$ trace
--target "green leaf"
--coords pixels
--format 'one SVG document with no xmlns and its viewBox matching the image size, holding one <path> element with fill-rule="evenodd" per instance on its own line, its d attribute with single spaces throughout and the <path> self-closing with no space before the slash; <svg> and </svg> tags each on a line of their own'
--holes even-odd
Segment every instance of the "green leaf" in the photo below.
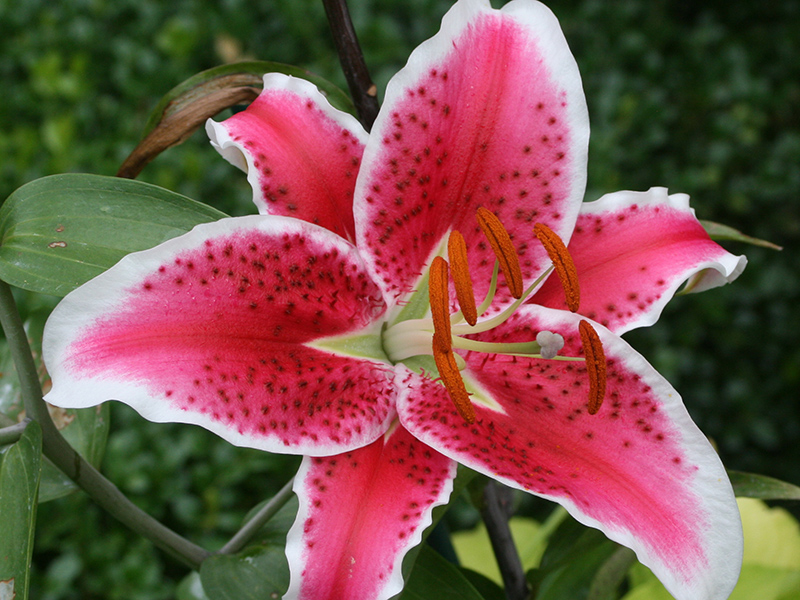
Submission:
<svg viewBox="0 0 800 600">
<path fill-rule="evenodd" d="M 783 481 L 762 475 L 733 471 L 728 472 L 736 497 L 743 497 L 754 498 L 764 500 L 800 500 L 800 487 L 794 485 Z"/>
<path fill-rule="evenodd" d="M 62 296 L 110 267 L 130 252 L 146 249 L 189 231 L 195 225 L 220 219 L 227 215 L 208 206 L 159 187 L 136 181 L 86 174 L 63 174 L 43 178 L 22 186 L 9 197 L 0 209 L 0 278 L 15 286 L 37 292 Z"/>
<path fill-rule="evenodd" d="M 299 67 L 280 63 L 265 61 L 250 61 L 224 65 L 203 71 L 191 77 L 169 91 L 152 111 L 144 130 L 143 137 L 147 135 L 161 122 L 184 110 L 199 98 L 221 90 L 236 87 L 262 87 L 262 76 L 269 72 L 277 72 L 305 79 L 317 86 L 334 108 L 356 115 L 355 107 L 347 94 L 335 85 L 323 78 Z"/>
<path fill-rule="evenodd" d="M 570 518 L 565 521 L 551 537 L 551 542 L 544 554 L 539 568 L 529 572 L 528 577 L 532 584 L 535 592 L 531 597 L 540 600 L 560 600 L 567 598 L 574 600 L 582 600 L 586 598 L 598 572 L 619 546 L 606 538 L 602 532 L 582 525 Z"/>
<path fill-rule="evenodd" d="M 619 589 L 626 577 L 632 566 L 638 562 L 634 551 L 624 546 L 618 546 L 614 551 L 604 562 L 594 575 L 587 596 L 587 600 L 616 600 L 619 595 Z"/>
<path fill-rule="evenodd" d="M 427 545 L 423 545 L 402 593 L 394 598 L 397 600 L 485 600 L 482 596 L 456 566 L 446 560 Z"/>
<path fill-rule="evenodd" d="M 745 234 L 729 226 L 714 222 L 705 220 L 700 220 L 701 224 L 712 239 L 717 240 L 725 240 L 742 242 L 757 246 L 768 248 L 775 250 L 782 250 L 782 247 L 771 242 L 753 237 Z"/>
<path fill-rule="evenodd" d="M 767 567 L 780 568 L 800 572 L 800 524 L 786 509 L 779 507 L 770 507 L 762 501 L 748 498 L 739 498 L 737 501 L 742 518 L 745 545 L 743 563 L 748 564 L 757 564 Z"/>
<path fill-rule="evenodd" d="M 460 572 L 479 593 L 485 600 L 506 600 L 506 595 L 504 589 L 487 577 L 476 571 L 463 567 L 459 567 Z"/>
<path fill-rule="evenodd" d="M 452 539 L 460 564 L 479 573 L 497 583 L 502 583 L 502 578 L 484 522 L 480 522 L 474 529 L 461 531 L 454 533 Z M 523 569 L 527 570 L 536 566 L 545 547 L 546 539 L 542 540 L 539 548 L 529 548 L 527 542 L 535 538 L 540 528 L 539 523 L 529 518 L 515 516 L 510 519 L 509 526 L 518 551 L 525 547 L 526 551 L 524 555 L 520 552 Z"/>
<path fill-rule="evenodd" d="M 205 595 L 216 600 L 260 600 L 282 597 L 289 585 L 289 570 L 283 547 L 276 545 L 264 545 L 249 548 L 236 555 L 223 555 L 213 556 L 203 562 L 200 569 L 200 577 Z"/>
<path fill-rule="evenodd" d="M 196 571 L 192 571 L 178 584 L 176 591 L 176 600 L 209 600 L 208 596 L 206 595 L 201 581 L 200 574 Z"/>
<path fill-rule="evenodd" d="M 107 403 L 96 407 L 81 409 L 65 409 L 49 406 L 50 414 L 56 426 L 72 447 L 94 466 L 98 467 L 104 455 L 109 426 L 109 409 Z M 0 422 L 7 424 L 19 422 L 24 416 L 19 380 L 6 342 L 3 339 L 0 343 Z M 51 463 L 48 458 L 42 463 L 42 472 L 39 490 L 39 502 L 44 502 L 58 498 L 77 490 L 78 486 Z M 41 359 L 41 348 L 42 332 L 48 313 L 39 311 L 31 314 L 25 324 L 35 363 L 38 369 L 40 381 L 45 391 L 49 388 L 50 381 Z"/>
<path fill-rule="evenodd" d="M 27 600 L 37 505 L 37 496 L 41 471 L 41 429 L 37 422 L 30 422 L 18 442 L 2 449 L 0 471 L 0 527 L 2 531 L 0 538 L 0 598 L 14 598 L 18 600 Z"/>
</svg>

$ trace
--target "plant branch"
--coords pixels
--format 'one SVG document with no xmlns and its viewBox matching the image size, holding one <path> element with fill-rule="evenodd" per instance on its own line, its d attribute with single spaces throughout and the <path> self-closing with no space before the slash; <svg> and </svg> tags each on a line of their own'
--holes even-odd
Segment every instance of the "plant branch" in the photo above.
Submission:
<svg viewBox="0 0 800 600">
<path fill-rule="evenodd" d="M 210 553 L 169 529 L 132 503 L 121 491 L 75 451 L 61 435 L 49 415 L 26 334 L 15 303 L 10 286 L 5 281 L 0 281 L 0 319 L 19 378 L 26 415 L 39 423 L 42 429 L 43 454 L 86 492 L 96 503 L 134 531 L 142 535 L 174 557 L 193 568 L 197 568 Z"/>
<path fill-rule="evenodd" d="M 501 574 L 508 600 L 525 600 L 528 596 L 528 587 L 521 561 L 511 534 L 508 522 L 511 512 L 512 490 L 491 480 L 485 486 L 483 496 L 484 504 L 481 512 Z"/>
<path fill-rule="evenodd" d="M 336 46 L 342 68 L 361 123 L 369 132 L 378 113 L 377 89 L 370 77 L 347 6 L 346 0 L 322 0 L 324 5 L 334 42 Z"/>
<path fill-rule="evenodd" d="M 218 552 L 220 554 L 230 554 L 235 553 L 244 548 L 245 544 L 257 533 L 259 529 L 277 513 L 286 503 L 291 497 L 293 493 L 293 478 L 284 485 L 282 489 L 261 508 Z"/>
<path fill-rule="evenodd" d="M 26 420 L 0 429 L 0 446 L 15 443 L 21 438 L 29 422 L 30 421 Z"/>
</svg>

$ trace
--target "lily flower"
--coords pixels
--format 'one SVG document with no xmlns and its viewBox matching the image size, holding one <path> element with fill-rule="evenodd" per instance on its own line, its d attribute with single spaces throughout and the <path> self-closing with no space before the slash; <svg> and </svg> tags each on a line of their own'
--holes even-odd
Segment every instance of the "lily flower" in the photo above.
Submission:
<svg viewBox="0 0 800 600">
<path fill-rule="evenodd" d="M 292 574 L 287 598 L 387 599 L 402 589 L 401 561 L 432 521 L 432 508 L 449 500 L 457 462 L 517 489 L 559 502 L 577 519 L 634 550 L 678 599 L 726 599 L 738 578 L 742 551 L 741 523 L 730 484 L 718 456 L 690 418 L 677 392 L 618 334 L 656 321 L 664 305 L 687 279 L 696 292 L 736 278 L 746 262 L 711 242 L 681 194 L 620 192 L 583 204 L 589 127 L 579 72 L 554 15 L 540 3 L 516 0 L 495 11 L 486 0 L 459 0 L 445 16 L 439 33 L 418 47 L 390 83 L 371 135 L 350 116 L 333 109 L 311 83 L 277 74 L 265 75 L 263 91 L 247 110 L 207 127 L 212 143 L 224 157 L 247 173 L 259 214 L 206 224 L 150 250 L 129 255 L 111 269 L 68 295 L 54 311 L 45 330 L 44 356 L 54 384 L 46 400 L 63 407 L 87 407 L 112 398 L 130 405 L 148 419 L 198 424 L 241 446 L 305 456 L 295 481 L 300 510 L 285 546 Z"/>
</svg>

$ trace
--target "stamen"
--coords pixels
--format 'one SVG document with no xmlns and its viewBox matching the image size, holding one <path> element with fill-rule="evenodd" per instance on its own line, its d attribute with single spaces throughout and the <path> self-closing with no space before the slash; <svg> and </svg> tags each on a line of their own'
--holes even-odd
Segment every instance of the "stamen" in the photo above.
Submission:
<svg viewBox="0 0 800 600">
<path fill-rule="evenodd" d="M 577 272 L 572 258 L 560 237 L 547 226 L 542 223 L 537 223 L 534 227 L 534 233 L 542 244 L 551 260 L 565 292 L 567 305 L 570 311 L 577 312 L 580 304 L 580 291 Z"/>
<path fill-rule="evenodd" d="M 514 247 L 509 234 L 496 215 L 484 207 L 479 207 L 477 211 L 477 219 L 480 226 L 488 240 L 499 262 L 511 295 L 518 299 L 523 295 L 523 282 L 521 270 L 517 253 Z"/>
<path fill-rule="evenodd" d="M 451 340 L 449 336 L 445 338 L 437 330 L 433 336 L 432 346 L 434 359 L 438 369 L 440 377 L 452 400 L 459 414 L 467 423 L 471 424 L 475 422 L 475 413 L 455 359 L 455 355 L 451 347 Z"/>
<path fill-rule="evenodd" d="M 465 240 L 459 231 L 452 231 L 448 240 L 448 255 L 457 297 L 462 314 L 469 325 L 476 325 L 478 316 L 469 269 Z"/>
<path fill-rule="evenodd" d="M 440 256 L 436 256 L 432 261 L 429 272 L 429 301 L 431 309 L 431 314 L 434 327 L 434 332 L 440 334 L 444 338 L 449 340 L 451 336 L 451 327 L 449 313 L 449 271 L 447 261 Z"/>
<path fill-rule="evenodd" d="M 457 324 L 452 327 L 456 335 L 460 335 L 478 333 L 490 330 L 500 325 L 509 319 L 526 300 L 553 271 L 553 267 L 549 267 L 546 271 L 539 276 L 525 291 L 520 298 L 516 300 L 501 312 L 490 318 L 482 321 L 474 326 L 469 326 L 462 324 Z M 488 303 L 485 300 L 478 310 L 479 314 L 483 314 L 488 307 Z M 492 290 L 495 286 L 499 260 L 496 264 L 492 282 Z"/>
<path fill-rule="evenodd" d="M 588 412 L 592 415 L 596 414 L 601 406 L 606 392 L 607 370 L 606 360 L 601 341 L 597 333 L 588 321 L 582 320 L 579 324 L 579 329 L 589 380 L 589 389 Z"/>
</svg>

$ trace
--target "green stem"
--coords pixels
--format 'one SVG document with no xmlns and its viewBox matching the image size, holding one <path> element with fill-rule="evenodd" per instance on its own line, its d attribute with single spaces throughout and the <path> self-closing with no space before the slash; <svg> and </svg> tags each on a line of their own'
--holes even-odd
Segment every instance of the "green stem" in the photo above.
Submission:
<svg viewBox="0 0 800 600">
<path fill-rule="evenodd" d="M 0 446 L 14 443 L 20 439 L 26 428 L 29 421 L 27 420 L 0 429 Z"/>
<path fill-rule="evenodd" d="M 197 568 L 210 553 L 169 529 L 132 503 L 121 491 L 75 451 L 60 434 L 49 415 L 26 334 L 9 285 L 0 280 L 0 319 L 20 381 L 22 395 L 27 417 L 37 421 L 42 428 L 43 452 L 55 465 L 86 492 L 97 504 L 134 531 L 144 536 L 169 554 L 193 568 Z"/>
<path fill-rule="evenodd" d="M 293 493 L 293 478 L 284 485 L 282 489 L 261 508 L 218 552 L 220 554 L 230 554 L 235 553 L 244 548 L 245 544 L 257 533 L 259 529 L 277 513 L 286 503 L 291 497 Z"/>
</svg>

